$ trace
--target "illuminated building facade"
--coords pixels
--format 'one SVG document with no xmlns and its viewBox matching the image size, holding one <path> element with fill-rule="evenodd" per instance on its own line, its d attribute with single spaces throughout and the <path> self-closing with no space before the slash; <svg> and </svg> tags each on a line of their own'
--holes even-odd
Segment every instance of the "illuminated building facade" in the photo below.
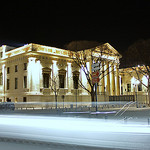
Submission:
<svg viewBox="0 0 150 150">
<path fill-rule="evenodd" d="M 77 67 L 73 59 L 76 57 L 75 52 L 68 50 L 45 46 L 31 43 L 18 48 L 8 47 L 10 46 L 4 46 L 0 47 L 0 52 L 1 56 L 0 59 L 0 100 L 10 102 L 8 101 L 17 102 L 38 102 L 36 101 L 45 102 L 55 102 L 55 97 L 54 92 L 51 87 L 55 84 L 58 94 L 58 102 L 60 102 L 64 99 L 66 102 L 70 101 L 74 101 L 78 100 L 80 102 L 89 101 L 91 100 L 90 96 L 87 91 L 78 86 L 78 78 L 88 89 L 89 87 L 87 81 L 83 72 L 81 68 Z M 108 43 L 106 43 L 101 46 L 96 47 L 93 54 L 96 56 L 100 53 L 100 49 L 103 48 L 105 52 L 103 56 L 102 66 L 100 71 L 104 72 L 104 77 L 100 80 L 98 88 L 98 101 L 109 101 L 109 95 L 120 95 L 121 87 L 119 71 L 119 60 L 122 56 Z M 85 52 L 88 59 L 88 66 L 91 73 L 91 68 L 92 62 L 89 58 L 91 50 L 89 49 L 82 51 L 78 51 L 78 56 L 81 57 Z"/>
<path fill-rule="evenodd" d="M 146 73 L 147 72 L 145 66 L 136 66 L 138 67 L 135 67 L 120 69 L 121 85 L 121 95 L 134 95 L 135 97 L 135 101 L 137 101 L 141 103 L 144 103 L 148 104 L 149 103 L 148 90 L 148 77 Z"/>
</svg>

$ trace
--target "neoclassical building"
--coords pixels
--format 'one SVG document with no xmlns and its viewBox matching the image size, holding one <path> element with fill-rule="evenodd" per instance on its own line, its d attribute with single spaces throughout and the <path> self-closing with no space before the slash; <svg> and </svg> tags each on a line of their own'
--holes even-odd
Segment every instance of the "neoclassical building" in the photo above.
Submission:
<svg viewBox="0 0 150 150">
<path fill-rule="evenodd" d="M 147 104 L 149 103 L 148 90 L 148 77 L 146 69 L 144 65 L 143 66 L 139 66 L 127 68 L 124 68 L 120 69 L 121 85 L 121 95 L 134 95 L 135 97 L 135 101 L 137 101 L 141 103 L 145 103 Z"/>
<path fill-rule="evenodd" d="M 55 102 L 55 95 L 51 86 L 56 87 L 58 94 L 58 102 L 65 101 L 78 101 L 82 102 L 91 100 L 90 95 L 87 91 L 80 87 L 78 82 L 79 80 L 83 83 L 85 87 L 90 88 L 85 75 L 82 69 L 77 66 L 74 60 L 77 56 L 82 60 L 85 56 L 88 63 L 89 72 L 92 73 L 92 56 L 99 58 L 99 56 L 101 61 L 100 66 L 100 71 L 101 73 L 97 91 L 98 95 L 98 101 L 109 101 L 109 95 L 121 95 L 121 80 L 119 72 L 119 60 L 122 56 L 108 43 L 98 46 L 93 49 L 90 49 L 79 51 L 76 53 L 72 51 L 51 47 L 31 43 L 18 48 L 11 47 L 4 45 L 0 47 L 0 101 L 7 102 L 43 102 Z"/>
</svg>

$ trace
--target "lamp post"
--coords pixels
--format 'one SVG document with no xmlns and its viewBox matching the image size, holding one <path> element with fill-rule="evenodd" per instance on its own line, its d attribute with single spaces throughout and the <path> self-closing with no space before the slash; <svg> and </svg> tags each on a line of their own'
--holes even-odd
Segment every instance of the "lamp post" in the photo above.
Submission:
<svg viewBox="0 0 150 150">
<path fill-rule="evenodd" d="M 138 109 L 138 105 L 137 94 L 137 86 L 140 82 L 136 79 L 135 79 L 134 75 L 131 80 L 132 85 L 133 83 L 135 95 L 136 106 Z"/>
<path fill-rule="evenodd" d="M 77 90 L 79 89 L 76 89 L 76 111 L 77 109 Z"/>
<path fill-rule="evenodd" d="M 63 104 L 63 112 L 64 110 L 64 100 L 65 96 L 63 95 L 62 94 Z"/>
</svg>

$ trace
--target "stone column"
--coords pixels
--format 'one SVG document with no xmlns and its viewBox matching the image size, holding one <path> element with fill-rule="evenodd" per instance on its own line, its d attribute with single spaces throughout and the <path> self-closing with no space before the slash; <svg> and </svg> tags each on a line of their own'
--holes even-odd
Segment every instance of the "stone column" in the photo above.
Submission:
<svg viewBox="0 0 150 150">
<path fill-rule="evenodd" d="M 29 63 L 28 64 L 28 84 L 29 92 L 34 93 L 40 93 L 40 61 L 37 61 L 36 63 L 36 59 L 35 57 L 31 57 L 29 58 L 28 59 Z"/>
<path fill-rule="evenodd" d="M 41 77 L 40 79 L 42 70 L 41 64 L 39 59 L 36 63 L 36 68 L 37 72 L 36 79 L 36 91 L 39 92 L 40 92 L 40 81 Z"/>
<path fill-rule="evenodd" d="M 4 63 L 2 66 L 2 74 L 3 88 L 3 96 L 4 94 L 3 102 L 6 102 L 6 94 L 5 96 L 6 92 L 5 93 L 7 86 L 7 81 L 6 83 L 7 78 L 6 71 L 6 67 Z"/>
<path fill-rule="evenodd" d="M 51 61 L 53 62 L 52 71 L 52 76 L 56 78 L 57 76 L 58 78 L 58 72 L 57 61 L 55 60 Z"/>
<path fill-rule="evenodd" d="M 58 73 L 57 61 L 56 60 L 52 60 L 52 64 L 53 62 L 52 67 L 52 77 L 54 82 L 56 82 L 55 85 L 56 83 L 55 87 L 56 85 L 58 89 L 59 84 L 59 80 Z"/>
<path fill-rule="evenodd" d="M 117 96 L 120 95 L 120 84 L 119 71 L 119 65 L 117 63 L 116 68 L 116 94 Z"/>
<path fill-rule="evenodd" d="M 83 70 L 82 69 L 84 68 L 79 69 L 82 71 L 80 71 L 81 73 L 81 77 L 82 83 L 87 89 L 88 84 L 87 83 L 87 79 L 85 74 Z M 82 94 L 84 95 L 88 95 L 87 91 L 82 88 Z"/>
<path fill-rule="evenodd" d="M 102 65 L 101 67 L 101 71 L 100 82 L 101 84 L 100 91 L 103 95 L 105 91 L 104 89 L 105 85 L 104 72 L 104 62 L 102 62 L 101 65 Z"/>
<path fill-rule="evenodd" d="M 88 68 L 90 74 L 92 75 L 92 64 L 93 64 L 92 60 L 89 60 L 88 65 L 89 65 Z M 88 90 L 91 90 L 91 88 L 88 84 Z M 92 80 L 92 79 L 91 78 L 91 80 Z"/>
<path fill-rule="evenodd" d="M 111 95 L 115 95 L 115 83 L 114 70 L 114 66 L 115 65 L 111 64 Z"/>
<path fill-rule="evenodd" d="M 107 70 L 106 70 L 107 84 L 107 90 L 109 96 L 110 94 L 110 75 L 109 62 L 107 62 L 106 65 Z"/>
<path fill-rule="evenodd" d="M 71 90 L 73 87 L 73 81 L 72 72 L 71 63 L 66 63 L 68 64 L 67 69 L 67 82 L 68 84 L 67 85 L 68 89 L 68 93 L 66 94 L 71 94 Z"/>
</svg>

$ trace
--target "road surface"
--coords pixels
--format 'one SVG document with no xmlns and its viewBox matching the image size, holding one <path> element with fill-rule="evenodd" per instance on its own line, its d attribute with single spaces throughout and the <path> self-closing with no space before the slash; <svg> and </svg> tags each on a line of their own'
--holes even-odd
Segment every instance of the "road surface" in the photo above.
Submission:
<svg viewBox="0 0 150 150">
<path fill-rule="evenodd" d="M 137 149 L 141 150 L 142 149 L 146 150 L 150 149 L 150 128 L 148 125 L 130 124 L 124 124 L 120 122 L 112 120 L 110 121 L 105 121 L 100 119 L 78 118 L 56 117 L 33 116 L 21 115 L 0 115 L 0 138 L 10 138 L 24 140 L 52 143 L 69 144 L 79 146 L 96 147 L 94 148 L 101 147 L 105 148 L 132 149 Z"/>
</svg>

